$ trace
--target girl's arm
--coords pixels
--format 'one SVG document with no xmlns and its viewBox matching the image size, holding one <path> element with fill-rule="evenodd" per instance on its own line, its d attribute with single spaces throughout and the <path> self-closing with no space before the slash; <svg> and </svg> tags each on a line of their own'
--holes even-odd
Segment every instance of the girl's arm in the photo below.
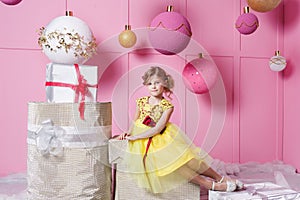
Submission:
<svg viewBox="0 0 300 200">
<path fill-rule="evenodd" d="M 129 128 L 127 132 L 123 133 L 117 137 L 115 138 L 121 140 L 127 139 L 125 138 L 129 135 L 130 135 L 134 125 L 134 122 L 139 118 L 140 112 L 139 108 L 140 107 L 136 106 L 136 111 L 132 122 L 131 123 Z"/>
<path fill-rule="evenodd" d="M 134 122 L 138 119 L 140 114 L 140 110 L 138 106 L 136 106 L 136 109 L 134 117 L 132 122 L 131 123 L 131 124 L 127 132 L 129 134 L 131 134 L 132 130 L 134 126 Z"/>
<path fill-rule="evenodd" d="M 157 122 L 155 127 L 153 127 L 146 131 L 140 134 L 132 136 L 127 136 L 126 139 L 130 140 L 134 140 L 148 138 L 160 133 L 165 127 L 169 120 L 173 111 L 173 107 L 164 111 L 161 117 L 158 122 Z"/>
</svg>

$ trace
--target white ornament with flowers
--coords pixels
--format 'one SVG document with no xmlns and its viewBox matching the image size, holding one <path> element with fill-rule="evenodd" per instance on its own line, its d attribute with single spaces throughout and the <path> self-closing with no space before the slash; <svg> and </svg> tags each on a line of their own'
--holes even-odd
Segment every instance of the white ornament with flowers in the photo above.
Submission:
<svg viewBox="0 0 300 200">
<path fill-rule="evenodd" d="M 95 38 L 92 33 L 88 25 L 82 20 L 76 17 L 72 16 L 61 16 L 52 20 L 46 27 L 42 27 L 39 34 L 40 36 L 38 42 L 41 47 L 46 55 L 53 63 L 68 64 L 82 64 L 85 62 L 95 54 L 97 46 Z"/>
</svg>

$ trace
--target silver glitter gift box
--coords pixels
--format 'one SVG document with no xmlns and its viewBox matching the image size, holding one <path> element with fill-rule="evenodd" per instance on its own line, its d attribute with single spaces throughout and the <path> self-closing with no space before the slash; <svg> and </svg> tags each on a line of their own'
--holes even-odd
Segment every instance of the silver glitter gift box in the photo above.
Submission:
<svg viewBox="0 0 300 200">
<path fill-rule="evenodd" d="M 175 189 L 165 193 L 159 194 L 154 194 L 149 192 L 144 189 L 139 187 L 132 179 L 129 173 L 126 172 L 126 168 L 123 161 L 124 156 L 127 148 L 127 141 L 125 140 L 109 139 L 109 161 L 114 167 L 114 194 L 116 200 L 129 200 L 133 199 L 154 200 L 196 200 L 200 199 L 200 186 L 190 183 L 184 184 Z"/>
<path fill-rule="evenodd" d="M 111 124 L 112 122 L 111 103 L 85 103 L 84 120 L 82 120 L 78 114 L 78 104 L 74 103 L 33 103 L 28 103 L 28 135 L 27 139 L 28 149 L 28 157 L 27 161 L 28 175 L 28 199 L 40 200 L 51 199 L 78 199 L 82 200 L 93 199 L 99 199 L 110 200 L 111 196 L 111 168 L 108 161 L 108 140 L 111 136 Z"/>
</svg>

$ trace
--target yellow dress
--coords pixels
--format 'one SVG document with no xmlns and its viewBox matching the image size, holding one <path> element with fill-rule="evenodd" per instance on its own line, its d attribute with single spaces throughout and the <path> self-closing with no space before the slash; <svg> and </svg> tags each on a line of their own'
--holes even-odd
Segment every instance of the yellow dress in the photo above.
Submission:
<svg viewBox="0 0 300 200">
<path fill-rule="evenodd" d="M 207 169 L 211 161 L 210 157 L 205 153 L 201 152 L 201 149 L 195 146 L 175 124 L 168 122 L 162 133 L 153 136 L 144 163 L 143 160 L 147 147 L 148 139 L 141 139 L 133 141 L 129 141 L 128 149 L 127 149 L 124 160 L 128 171 L 137 182 L 139 186 L 145 188 L 154 193 L 163 193 L 175 188 L 179 185 L 187 182 L 196 175 L 195 170 L 201 173 Z M 163 112 L 173 106 L 169 101 L 163 98 L 159 104 L 154 106 L 149 104 L 149 97 L 143 97 L 137 100 L 137 105 L 140 111 L 140 116 L 135 122 L 131 134 L 136 135 L 142 133 L 152 127 L 143 124 L 144 119 L 149 116 L 156 122 L 159 120 Z M 206 156 L 200 156 L 200 153 Z M 190 170 L 192 166 L 194 170 Z"/>
</svg>

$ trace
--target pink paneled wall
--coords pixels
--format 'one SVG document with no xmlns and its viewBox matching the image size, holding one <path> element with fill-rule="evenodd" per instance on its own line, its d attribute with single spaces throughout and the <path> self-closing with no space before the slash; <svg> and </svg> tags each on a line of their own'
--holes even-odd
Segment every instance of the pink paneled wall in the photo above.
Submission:
<svg viewBox="0 0 300 200">
<path fill-rule="evenodd" d="M 300 2 L 297 0 L 290 0 L 285 2 L 284 11 L 285 15 L 284 24 L 284 47 L 285 55 L 288 61 L 288 67 L 285 71 L 283 76 L 284 80 L 283 89 L 284 93 L 283 98 L 284 103 L 283 106 L 284 113 L 283 114 L 283 120 L 284 124 L 283 131 L 283 160 L 288 163 L 297 166 L 298 170 L 300 170 L 300 163 L 299 159 L 300 151 L 300 125 L 299 121 L 300 117 L 300 103 L 299 105 L 300 99 L 300 70 L 299 66 L 300 58 L 300 42 L 299 38 L 300 34 Z"/>
<path fill-rule="evenodd" d="M 210 153 L 214 157 L 229 162 L 244 162 L 253 161 L 264 162 L 276 160 L 282 160 L 300 169 L 299 146 L 297 142 L 300 139 L 298 117 L 300 110 L 298 88 L 299 83 L 297 65 L 299 54 L 298 36 L 300 32 L 300 3 L 296 0 L 284 0 L 279 7 L 268 13 L 252 12 L 259 17 L 260 26 L 256 32 L 247 36 L 241 35 L 234 29 L 234 23 L 246 4 L 246 0 L 143 0 L 49 0 L 45 1 L 33 0 L 24 0 L 19 5 L 9 6 L 0 3 L 0 22 L 2 26 L 0 33 L 0 59 L 2 64 L 0 76 L 0 109 L 1 126 L 0 137 L 0 176 L 7 174 L 26 170 L 27 101 L 45 101 L 44 81 L 45 77 L 45 66 L 49 62 L 37 44 L 38 36 L 36 30 L 50 22 L 54 18 L 64 14 L 66 10 L 72 10 L 75 15 L 88 23 L 100 45 L 108 41 L 115 39 L 129 21 L 133 29 L 147 27 L 152 19 L 161 12 L 165 11 L 167 5 L 172 4 L 174 9 L 187 17 L 192 27 L 193 34 L 192 38 L 206 49 L 214 60 L 221 74 L 226 93 L 226 116 L 221 134 Z M 189 134 L 193 131 L 195 124 L 199 127 L 198 132 L 192 136 L 196 144 L 200 146 L 205 143 L 205 133 L 209 125 L 212 107 L 209 94 L 196 96 L 185 88 L 180 75 L 186 61 L 178 56 L 164 56 L 152 50 L 146 51 L 134 51 L 122 55 L 116 50 L 101 53 L 88 61 L 87 65 L 98 65 L 102 75 L 99 81 L 98 101 L 110 101 L 114 104 L 113 117 L 113 133 L 118 134 L 127 128 L 133 114 L 135 97 L 146 94 L 140 85 L 142 72 L 152 64 L 163 65 L 176 79 L 176 88 L 173 102 L 176 108 L 171 120 L 177 124 Z M 279 49 L 289 62 L 286 71 L 277 73 L 269 70 L 268 60 Z M 117 58 L 104 70 L 104 56 Z M 196 54 L 183 57 L 198 57 Z"/>
</svg>

